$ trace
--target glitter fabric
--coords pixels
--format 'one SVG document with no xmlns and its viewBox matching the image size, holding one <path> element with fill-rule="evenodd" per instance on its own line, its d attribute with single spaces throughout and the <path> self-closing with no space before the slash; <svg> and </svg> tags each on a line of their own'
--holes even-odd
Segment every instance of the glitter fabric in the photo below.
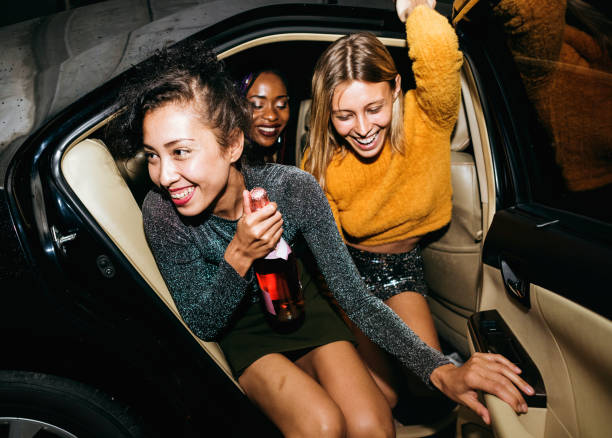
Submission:
<svg viewBox="0 0 612 438">
<path fill-rule="evenodd" d="M 271 201 L 276 202 L 284 220 L 282 237 L 292 246 L 301 235 L 308 245 L 334 297 L 349 317 L 372 341 L 394 356 L 428 383 L 431 372 L 440 365 L 451 363 L 440 352 L 428 346 L 382 301 L 368 292 L 341 238 L 325 195 L 320 187 L 311 175 L 294 167 L 272 164 L 263 166 L 242 168 L 247 190 L 259 186 L 266 189 Z M 181 218 L 166 195 L 153 191 L 147 195 L 143 205 L 144 229 L 154 256 L 182 317 L 197 336 L 207 341 L 219 340 L 230 325 L 234 314 L 244 300 L 258 301 L 259 295 L 252 268 L 243 278 L 224 260 L 224 252 L 235 233 L 237 221 L 226 220 L 206 213 L 194 218 Z"/>
<path fill-rule="evenodd" d="M 386 300 L 391 297 L 405 291 L 417 292 L 425 296 L 427 295 L 427 286 L 425 282 L 422 257 L 418 246 L 409 252 L 393 254 L 364 251 L 347 245 L 348 250 L 369 291 L 382 300 Z"/>
</svg>

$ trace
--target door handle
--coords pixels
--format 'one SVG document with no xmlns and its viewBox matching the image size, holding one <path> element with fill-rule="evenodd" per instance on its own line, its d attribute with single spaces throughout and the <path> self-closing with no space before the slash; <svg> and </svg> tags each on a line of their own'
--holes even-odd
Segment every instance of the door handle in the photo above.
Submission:
<svg viewBox="0 0 612 438">
<path fill-rule="evenodd" d="M 507 286 L 511 293 L 513 293 L 516 297 L 521 299 L 525 297 L 525 293 L 522 289 L 520 280 L 517 281 L 506 278 L 505 281 L 505 285 Z"/>
<path fill-rule="evenodd" d="M 520 262 L 516 260 L 511 260 L 506 256 L 500 256 L 501 273 L 505 288 L 510 297 L 519 302 L 520 304 L 529 309 L 530 307 L 529 286 L 529 282 L 523 270 Z"/>
<path fill-rule="evenodd" d="M 53 240 L 56 246 L 61 252 L 65 256 L 67 253 L 65 246 L 66 243 L 75 240 L 77 236 L 77 232 L 70 233 L 66 235 L 62 235 L 56 227 L 53 224 L 51 227 L 51 232 Z"/>
</svg>

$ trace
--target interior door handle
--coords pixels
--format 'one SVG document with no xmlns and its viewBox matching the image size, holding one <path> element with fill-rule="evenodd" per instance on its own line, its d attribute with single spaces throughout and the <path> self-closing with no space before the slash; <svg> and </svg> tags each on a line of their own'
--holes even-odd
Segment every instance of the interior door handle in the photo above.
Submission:
<svg viewBox="0 0 612 438">
<path fill-rule="evenodd" d="M 77 232 L 70 233 L 66 235 L 62 235 L 58 229 L 52 224 L 51 231 L 52 237 L 55 244 L 57 248 L 61 251 L 63 255 L 67 255 L 65 244 L 76 239 L 77 237 Z"/>
<path fill-rule="evenodd" d="M 525 293 L 522 287 L 521 288 L 522 284 L 520 280 L 513 280 L 509 278 L 505 278 L 505 285 L 507 286 L 511 293 L 513 293 L 516 297 L 521 299 L 525 297 Z"/>
<path fill-rule="evenodd" d="M 516 260 L 511 260 L 506 256 L 500 256 L 501 273 L 505 288 L 508 294 L 524 306 L 529 309 L 530 307 L 529 286 L 529 282 L 525 275 L 520 262 Z"/>
</svg>

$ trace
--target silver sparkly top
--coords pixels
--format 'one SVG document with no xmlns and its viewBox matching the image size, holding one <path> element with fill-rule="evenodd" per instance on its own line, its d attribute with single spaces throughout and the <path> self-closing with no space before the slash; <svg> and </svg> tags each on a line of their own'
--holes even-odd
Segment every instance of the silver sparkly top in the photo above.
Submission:
<svg viewBox="0 0 612 438">
<path fill-rule="evenodd" d="M 336 300 L 355 324 L 375 343 L 398 359 L 427 383 L 433 369 L 450 362 L 438 351 L 428 346 L 383 302 L 368 292 L 339 234 L 330 208 L 324 193 L 311 175 L 295 167 L 268 163 L 264 166 L 242 168 L 247 190 L 259 186 L 267 190 L 270 200 L 276 202 L 283 217 L 283 237 L 291 246 L 302 235 L 308 245 Z M 204 213 L 194 218 L 180 217 L 167 195 L 151 190 L 143 203 L 143 216 L 145 233 L 158 265 L 182 317 L 197 336 L 208 341 L 219 340 L 231 322 L 234 313 L 243 302 L 256 302 L 260 296 L 252 267 L 243 278 L 224 260 L 225 249 L 235 234 L 237 222 Z"/>
</svg>

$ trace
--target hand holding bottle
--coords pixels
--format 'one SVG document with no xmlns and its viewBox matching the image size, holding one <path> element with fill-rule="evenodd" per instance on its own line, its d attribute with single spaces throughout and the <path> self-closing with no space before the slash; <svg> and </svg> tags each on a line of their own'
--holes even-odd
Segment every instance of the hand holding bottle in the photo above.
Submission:
<svg viewBox="0 0 612 438">
<path fill-rule="evenodd" d="M 245 275 L 255 260 L 264 257 L 275 248 L 281 237 L 283 230 L 282 226 L 283 222 L 281 214 L 277 209 L 276 203 L 270 203 L 263 208 L 253 212 L 251 208 L 249 191 L 243 190 L 243 214 L 237 225 L 236 232 L 225 253 L 225 259 L 241 276 Z"/>
<path fill-rule="evenodd" d="M 267 313 L 275 326 L 288 328 L 292 324 L 303 322 L 304 304 L 297 263 L 291 248 L 281 236 L 275 247 L 265 257 L 257 259 L 253 264 L 254 269 L 262 295 L 263 302 Z M 270 203 L 266 190 L 260 187 L 256 187 L 250 191 L 250 212 L 255 213 L 267 208 Z"/>
</svg>

